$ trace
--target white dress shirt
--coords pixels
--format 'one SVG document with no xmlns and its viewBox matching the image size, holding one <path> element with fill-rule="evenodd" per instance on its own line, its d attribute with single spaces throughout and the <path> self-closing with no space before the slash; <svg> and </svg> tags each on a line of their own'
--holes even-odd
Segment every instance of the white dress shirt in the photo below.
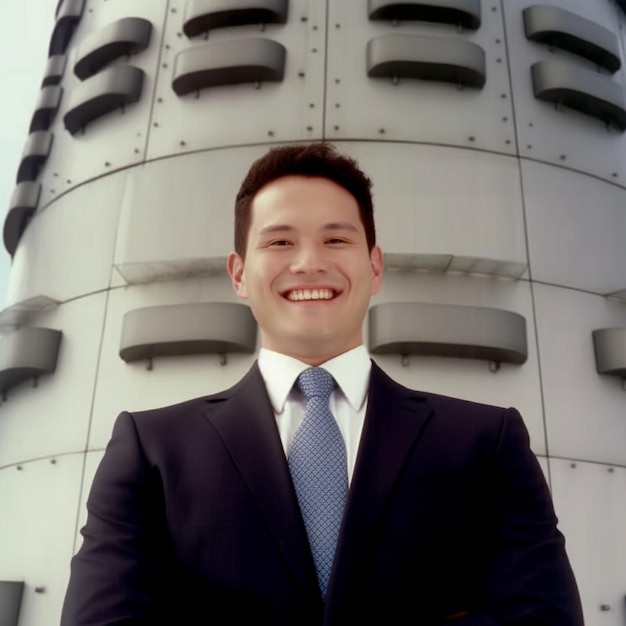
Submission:
<svg viewBox="0 0 626 626">
<path fill-rule="evenodd" d="M 330 409 L 338 424 L 346 445 L 348 478 L 349 483 L 352 478 L 365 417 L 371 365 L 370 359 L 365 347 L 361 345 L 320 365 L 332 375 L 338 386 L 332 393 L 330 401 Z M 287 456 L 294 435 L 304 416 L 307 399 L 293 386 L 299 374 L 311 366 L 292 357 L 263 348 L 259 352 L 258 364 L 270 398 L 284 450 Z"/>
</svg>

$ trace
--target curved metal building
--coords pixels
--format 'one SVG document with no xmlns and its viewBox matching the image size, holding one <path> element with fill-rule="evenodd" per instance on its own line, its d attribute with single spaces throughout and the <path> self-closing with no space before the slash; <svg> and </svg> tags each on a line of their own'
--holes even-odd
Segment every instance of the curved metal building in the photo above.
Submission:
<svg viewBox="0 0 626 626">
<path fill-rule="evenodd" d="M 13 258 L 8 305 L 0 314 L 0 392 L 0 623 L 43 626 L 57 624 L 70 566 L 85 516 L 85 498 L 118 411 L 160 406 L 227 387 L 249 368 L 259 344 L 253 317 L 232 291 L 223 261 L 231 248 L 234 195 L 250 163 L 274 144 L 327 140 L 356 158 L 373 179 L 379 240 L 387 260 L 383 291 L 373 300 L 365 333 L 372 356 L 401 384 L 520 409 L 551 487 L 590 626 L 620 626 L 626 617 L 626 405 L 626 4 L 620 0 L 140 0 L 131 2 L 60 0 L 50 41 L 49 58 L 4 225 L 4 246 Z"/>
</svg>

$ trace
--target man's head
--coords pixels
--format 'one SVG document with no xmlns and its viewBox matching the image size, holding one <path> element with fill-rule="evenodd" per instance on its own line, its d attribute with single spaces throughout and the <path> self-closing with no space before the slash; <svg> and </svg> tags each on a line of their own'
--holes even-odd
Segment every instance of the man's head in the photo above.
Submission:
<svg viewBox="0 0 626 626">
<path fill-rule="evenodd" d="M 369 251 L 376 245 L 376 239 L 370 179 L 360 170 L 356 161 L 339 153 L 331 144 L 315 143 L 316 144 L 283 146 L 272 149 L 253 163 L 241 185 L 235 201 L 235 251 L 245 260 L 247 241 L 251 218 L 251 207 L 255 196 L 264 186 L 279 178 L 291 175 L 326 178 L 341 186 L 355 198 L 366 235 Z"/>
<path fill-rule="evenodd" d="M 259 325 L 263 347 L 292 356 L 314 366 L 362 344 L 362 325 L 372 295 L 378 292 L 382 279 L 383 264 L 381 251 L 374 243 L 374 230 L 369 179 L 360 172 L 353 161 L 337 154 L 331 147 L 316 145 L 276 149 L 254 164 L 238 196 L 236 211 L 241 210 L 237 248 L 228 258 L 228 269 L 236 294 L 248 300 Z M 288 163 L 288 168 L 277 167 L 280 162 Z"/>
</svg>

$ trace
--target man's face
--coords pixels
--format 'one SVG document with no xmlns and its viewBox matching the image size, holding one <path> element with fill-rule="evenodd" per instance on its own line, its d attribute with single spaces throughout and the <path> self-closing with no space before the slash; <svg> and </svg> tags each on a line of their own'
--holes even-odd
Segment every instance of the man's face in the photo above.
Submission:
<svg viewBox="0 0 626 626">
<path fill-rule="evenodd" d="M 371 296 L 379 291 L 383 270 L 382 253 L 376 245 L 369 253 L 357 202 L 350 193 L 332 181 L 320 177 L 286 176 L 269 183 L 258 192 L 252 203 L 245 262 L 234 252 L 228 258 L 228 269 L 235 290 L 240 297 L 248 299 L 260 329 L 263 347 L 295 357 L 312 365 L 317 365 L 362 343 L 362 326 Z"/>
</svg>

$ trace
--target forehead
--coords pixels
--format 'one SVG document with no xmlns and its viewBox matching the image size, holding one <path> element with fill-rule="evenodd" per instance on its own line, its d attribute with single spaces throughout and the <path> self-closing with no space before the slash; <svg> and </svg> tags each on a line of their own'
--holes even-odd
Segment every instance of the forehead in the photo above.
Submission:
<svg viewBox="0 0 626 626">
<path fill-rule="evenodd" d="M 290 213 L 295 217 L 321 217 L 325 214 L 338 213 L 343 213 L 345 217 L 351 216 L 360 222 L 360 216 L 357 202 L 353 195 L 340 185 L 327 178 L 316 176 L 290 175 L 273 180 L 258 191 L 251 204 L 251 223 L 262 221 Z"/>
</svg>

